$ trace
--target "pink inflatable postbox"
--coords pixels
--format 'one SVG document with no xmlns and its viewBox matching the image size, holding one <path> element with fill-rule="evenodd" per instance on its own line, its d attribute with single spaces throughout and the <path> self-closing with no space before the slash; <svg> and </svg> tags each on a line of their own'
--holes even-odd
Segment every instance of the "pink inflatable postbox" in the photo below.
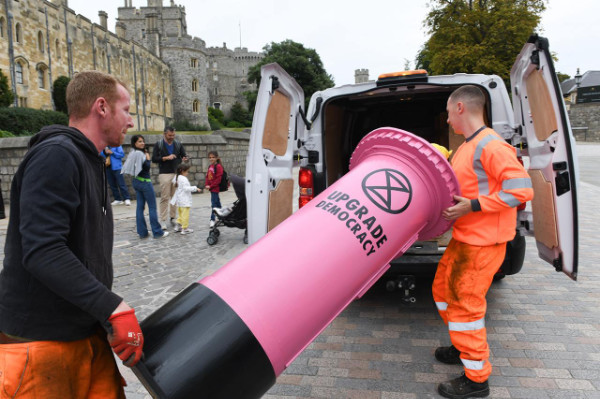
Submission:
<svg viewBox="0 0 600 399">
<path fill-rule="evenodd" d="M 136 367 L 136 374 L 157 397 L 186 398 L 193 392 L 212 398 L 259 398 L 274 384 L 275 379 L 350 302 L 364 294 L 387 270 L 392 259 L 400 255 L 416 241 L 435 237 L 449 229 L 452 224 L 441 217 L 442 211 L 453 204 L 453 195 L 460 194 L 456 178 L 445 157 L 424 140 L 407 132 L 393 128 L 380 128 L 367 135 L 356 148 L 351 159 L 349 172 L 301 209 L 214 274 L 192 285 L 141 323 L 146 341 L 144 351 L 147 358 Z M 298 237 L 302 237 L 302 247 L 310 249 L 297 253 Z"/>
</svg>

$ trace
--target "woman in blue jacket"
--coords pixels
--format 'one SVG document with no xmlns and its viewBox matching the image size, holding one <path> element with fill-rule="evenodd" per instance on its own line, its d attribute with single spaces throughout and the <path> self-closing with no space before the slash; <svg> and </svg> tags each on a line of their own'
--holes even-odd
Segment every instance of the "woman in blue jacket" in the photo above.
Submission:
<svg viewBox="0 0 600 399">
<path fill-rule="evenodd" d="M 104 151 L 105 155 L 110 157 L 110 166 L 107 167 L 107 180 L 113 194 L 114 200 L 110 205 L 120 205 L 124 203 L 128 206 L 130 205 L 130 195 L 122 174 L 121 175 L 122 164 L 122 160 L 124 156 L 124 152 L 122 146 L 116 147 L 107 147 Z"/>
</svg>

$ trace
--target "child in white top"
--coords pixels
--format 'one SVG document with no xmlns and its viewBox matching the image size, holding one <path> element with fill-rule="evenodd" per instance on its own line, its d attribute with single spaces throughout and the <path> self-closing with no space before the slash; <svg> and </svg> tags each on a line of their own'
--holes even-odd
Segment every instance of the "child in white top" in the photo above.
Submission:
<svg viewBox="0 0 600 399">
<path fill-rule="evenodd" d="M 174 229 L 175 232 L 181 232 L 182 235 L 192 233 L 193 231 L 189 226 L 189 215 L 192 202 L 192 197 L 191 193 L 199 189 L 195 186 L 191 186 L 187 176 L 189 172 L 190 165 L 186 163 L 182 163 L 178 166 L 176 175 L 171 182 L 176 186 L 176 191 L 171 200 L 170 203 L 177 206 L 178 215 Z"/>
</svg>

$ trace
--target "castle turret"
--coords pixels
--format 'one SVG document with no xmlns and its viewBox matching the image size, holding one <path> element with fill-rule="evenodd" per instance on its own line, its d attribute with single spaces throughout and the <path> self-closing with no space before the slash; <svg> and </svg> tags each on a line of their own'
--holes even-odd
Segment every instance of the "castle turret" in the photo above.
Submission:
<svg viewBox="0 0 600 399">
<path fill-rule="evenodd" d="M 355 83 L 362 83 L 369 82 L 369 70 L 367 69 L 356 69 L 355 72 Z"/>
<path fill-rule="evenodd" d="M 106 30 L 108 30 L 107 25 L 108 16 L 107 12 L 101 10 L 98 14 L 99 16 L 99 24 Z"/>
</svg>

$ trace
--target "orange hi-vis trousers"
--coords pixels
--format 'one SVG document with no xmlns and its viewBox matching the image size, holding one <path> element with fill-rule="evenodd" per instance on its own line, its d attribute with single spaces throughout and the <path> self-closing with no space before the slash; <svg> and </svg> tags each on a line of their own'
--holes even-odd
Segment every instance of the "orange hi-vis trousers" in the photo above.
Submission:
<svg viewBox="0 0 600 399">
<path fill-rule="evenodd" d="M 84 339 L 70 342 L 48 341 L 35 341 L 0 344 L 0 399 L 124 399 L 124 381 L 119 372 L 111 349 L 106 338 L 106 333 L 99 330 L 96 334 Z"/>
<path fill-rule="evenodd" d="M 506 243 L 487 246 L 475 246 L 457 241 L 452 239 L 439 263 L 433 284 L 433 296 L 439 313 L 449 330 L 451 342 L 461 353 L 460 357 L 464 367 L 466 376 L 474 382 L 485 382 L 491 373 L 492 367 L 489 361 L 489 348 L 485 329 L 486 295 L 495 274 L 503 262 L 505 255 Z"/>
</svg>

